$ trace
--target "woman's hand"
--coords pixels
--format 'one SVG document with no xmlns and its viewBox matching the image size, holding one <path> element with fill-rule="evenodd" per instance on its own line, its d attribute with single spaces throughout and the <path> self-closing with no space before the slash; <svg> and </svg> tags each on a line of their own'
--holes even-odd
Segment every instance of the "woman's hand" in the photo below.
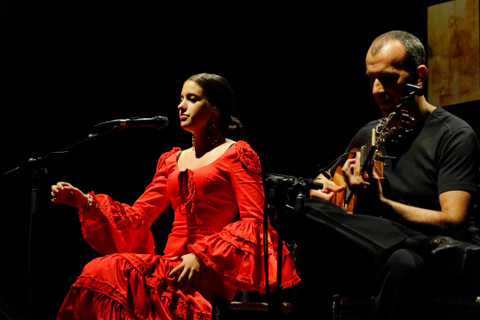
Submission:
<svg viewBox="0 0 480 320">
<path fill-rule="evenodd" d="M 195 287 L 195 283 L 198 279 L 197 278 L 199 271 L 200 273 L 201 265 L 197 258 L 195 254 L 191 253 L 182 256 L 181 258 L 183 261 L 169 273 L 169 277 L 177 273 L 181 272 L 177 279 L 178 284 L 182 284 Z"/>
<path fill-rule="evenodd" d="M 57 203 L 63 203 L 76 208 L 81 209 L 85 207 L 89 197 L 77 188 L 66 182 L 59 182 L 55 185 L 52 185 L 51 190 L 52 202 Z"/>
</svg>

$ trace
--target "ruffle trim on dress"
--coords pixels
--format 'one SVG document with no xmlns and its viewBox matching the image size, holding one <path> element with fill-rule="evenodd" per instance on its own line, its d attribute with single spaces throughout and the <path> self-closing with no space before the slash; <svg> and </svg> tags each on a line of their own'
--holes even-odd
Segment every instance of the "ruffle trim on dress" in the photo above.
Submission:
<svg viewBox="0 0 480 320">
<path fill-rule="evenodd" d="M 177 147 L 175 147 L 170 151 L 163 153 L 160 157 L 157 164 L 157 172 L 164 169 L 166 164 L 166 159 L 172 155 L 177 153 L 177 152 L 181 151 L 181 148 Z"/>
<path fill-rule="evenodd" d="M 89 245 L 100 253 L 105 254 L 109 254 L 123 250 L 117 247 L 113 252 L 112 250 L 106 251 L 101 249 L 100 247 L 89 240 L 88 230 L 92 229 L 92 225 L 87 226 L 85 216 L 86 214 L 90 214 L 100 220 L 96 222 L 93 220 L 87 222 L 96 224 L 97 222 L 100 226 L 102 218 L 107 220 L 110 226 L 114 228 L 119 232 L 115 233 L 121 235 L 123 244 L 129 243 L 132 241 L 126 227 L 130 223 L 122 206 L 116 206 L 111 203 L 109 204 L 105 202 L 113 202 L 109 196 L 96 196 L 93 191 L 88 193 L 93 199 L 93 204 L 88 211 L 79 210 L 79 219 L 81 223 L 81 229 L 84 237 Z M 100 210 L 102 214 L 100 218 L 97 214 L 97 211 L 101 205 L 104 210 Z"/>
<path fill-rule="evenodd" d="M 140 274 L 141 278 L 145 279 L 145 284 L 151 288 L 154 295 L 158 294 L 159 299 L 166 310 L 175 315 L 174 319 L 193 320 L 211 320 L 213 313 L 199 310 L 181 294 L 176 293 L 174 289 L 167 286 L 166 282 L 156 277 L 149 272 L 147 264 L 140 258 L 134 254 L 117 254 L 125 258 L 129 263 L 131 268 Z M 124 295 L 108 282 L 101 281 L 90 276 L 80 275 L 72 286 L 72 290 L 78 290 L 80 295 L 84 294 L 80 291 L 91 292 L 97 295 L 102 296 L 121 306 L 129 318 L 138 320 L 151 319 L 151 317 L 146 317 L 134 311 L 128 301 L 129 297 Z M 150 280 L 155 279 L 155 281 Z"/>
<path fill-rule="evenodd" d="M 261 219 L 253 218 L 244 218 L 244 219 L 228 225 L 218 234 L 218 236 L 238 249 L 248 252 L 252 254 L 257 254 L 259 249 L 259 245 L 261 245 L 261 252 L 263 255 L 263 245 L 264 241 L 263 222 Z M 273 254 L 274 252 L 272 240 L 272 234 L 276 234 L 276 232 L 270 225 L 267 233 L 268 243 L 268 254 Z"/>
<path fill-rule="evenodd" d="M 135 254 L 123 253 L 119 254 L 119 255 L 126 259 L 145 280 L 145 282 L 148 286 L 152 288 L 156 288 L 162 283 L 162 279 L 159 278 L 149 272 L 147 273 L 149 269 L 149 267 L 147 263 L 146 263 L 140 258 Z"/>
<path fill-rule="evenodd" d="M 84 238 L 88 244 L 98 252 L 102 254 L 109 254 L 114 252 L 113 248 L 108 251 L 101 248 L 95 242 L 91 241 L 91 238 L 88 231 L 92 229 L 92 224 L 98 224 L 98 228 L 100 228 L 102 224 L 102 219 L 105 219 L 114 224 L 114 218 L 110 216 L 106 216 L 102 215 L 100 218 L 96 213 L 99 205 L 97 197 L 93 191 L 92 191 L 87 194 L 91 195 L 93 200 L 92 204 L 89 209 L 90 210 L 85 211 L 81 209 L 79 211 L 79 218 L 81 226 L 81 231 Z M 86 218 L 86 214 L 94 216 L 93 219 Z M 112 243 L 113 247 L 115 245 Z M 98 219 L 98 221 L 95 220 Z"/>
<path fill-rule="evenodd" d="M 190 319 L 189 314 L 193 314 L 193 320 L 211 320 L 212 318 L 212 313 L 203 312 L 196 310 L 188 305 L 182 300 L 182 301 L 179 300 L 177 308 L 175 312 L 175 313 L 179 318 L 180 319 Z"/>
<path fill-rule="evenodd" d="M 265 278 L 265 268 L 263 240 L 263 226 L 260 219 L 243 219 L 251 221 L 245 221 L 241 220 L 226 227 L 219 233 L 207 237 L 202 241 L 189 246 L 191 251 L 195 253 L 204 264 L 212 268 L 218 273 L 224 277 L 229 284 L 242 291 L 257 291 L 261 293 L 266 293 Z M 286 246 L 282 246 L 282 288 L 289 288 L 301 280 L 296 274 L 290 254 Z M 276 232 L 273 228 L 269 227 L 268 236 L 269 241 L 268 248 L 268 262 L 269 284 L 272 288 L 276 284 L 277 266 L 277 245 L 272 244 L 271 239 L 277 240 Z"/>
<path fill-rule="evenodd" d="M 235 145 L 236 152 L 245 170 L 249 172 L 257 175 L 261 175 L 262 171 L 260 160 L 258 156 L 249 145 L 246 141 L 237 141 Z"/>
<path fill-rule="evenodd" d="M 119 304 L 129 319 L 141 320 L 144 319 L 150 319 L 138 314 L 136 314 L 128 308 L 127 298 L 112 286 L 108 283 L 99 281 L 93 277 L 79 276 L 76 282 L 72 286 L 72 290 L 78 290 L 78 295 L 89 294 L 86 292 L 91 292 L 94 294 L 98 295 L 110 300 L 114 303 Z M 177 305 L 173 312 L 176 316 L 176 319 L 191 320 L 193 314 L 193 320 L 211 320 L 212 317 L 212 313 L 197 310 L 183 299 L 181 296 L 177 298 L 172 297 L 175 295 L 171 290 L 166 289 L 165 291 L 160 294 L 159 298 L 165 308 L 170 310 L 169 306 L 176 300 Z"/>
<path fill-rule="evenodd" d="M 181 199 L 179 207 L 180 213 L 185 215 L 189 214 L 195 210 L 195 206 L 196 186 L 193 175 L 194 174 L 192 170 L 187 169 L 184 171 L 180 172 L 178 177 L 179 183 L 180 195 Z"/>
<path fill-rule="evenodd" d="M 93 201 L 92 205 L 88 211 L 79 210 L 79 219 L 81 223 L 81 231 L 88 244 L 98 252 L 102 254 L 109 254 L 121 252 L 154 253 L 154 242 L 149 228 L 143 227 L 139 224 L 147 223 L 145 216 L 141 216 L 142 212 L 135 212 L 129 207 L 114 202 L 109 196 L 103 194 L 97 195 L 90 191 Z M 131 233 L 132 227 L 139 227 L 136 233 Z M 142 241 L 133 241 L 134 237 L 136 239 L 145 239 Z M 132 210 L 128 215 L 127 210 Z"/>
<path fill-rule="evenodd" d="M 95 248 L 91 242 L 89 240 L 87 229 L 85 225 L 85 214 L 84 210 L 79 210 L 79 218 L 81 226 L 81 231 L 84 238 L 87 242 L 92 248 Z M 92 191 L 87 194 L 92 196 L 92 206 L 90 206 L 90 210 L 93 207 L 97 208 L 98 205 L 96 201 L 95 195 L 93 191 Z"/>
<path fill-rule="evenodd" d="M 126 297 L 122 294 L 114 287 L 108 283 L 100 281 L 92 277 L 80 275 L 72 286 L 72 289 L 75 288 L 78 290 L 86 289 L 96 294 L 102 295 L 109 299 L 114 301 L 120 304 L 128 315 L 133 318 L 138 319 L 133 314 L 129 313 L 127 307 L 128 303 Z"/>
</svg>

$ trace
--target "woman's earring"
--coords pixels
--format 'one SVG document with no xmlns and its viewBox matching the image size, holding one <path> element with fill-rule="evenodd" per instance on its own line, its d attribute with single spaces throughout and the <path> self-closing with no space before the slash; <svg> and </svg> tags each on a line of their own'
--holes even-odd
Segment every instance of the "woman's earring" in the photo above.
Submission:
<svg viewBox="0 0 480 320">
<path fill-rule="evenodd" d="M 208 128 L 208 135 L 207 137 L 209 142 L 212 147 L 215 147 L 219 145 L 218 136 L 218 130 L 214 120 L 210 120 Z"/>
</svg>

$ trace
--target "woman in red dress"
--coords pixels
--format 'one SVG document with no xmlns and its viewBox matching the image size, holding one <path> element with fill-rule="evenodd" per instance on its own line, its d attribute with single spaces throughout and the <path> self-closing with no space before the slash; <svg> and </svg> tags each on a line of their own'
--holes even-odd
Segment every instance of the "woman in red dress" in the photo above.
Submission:
<svg viewBox="0 0 480 320">
<path fill-rule="evenodd" d="M 53 202 L 67 204 L 78 208 L 83 234 L 89 244 L 100 253 L 105 255 L 89 262 L 70 290 L 60 309 L 57 319 L 212 319 L 211 300 L 219 298 L 231 301 L 237 290 L 265 292 L 264 243 L 263 225 L 264 193 L 259 158 L 245 141 L 235 142 L 225 137 L 240 123 L 231 116 L 233 110 L 233 93 L 227 81 L 218 75 L 199 74 L 191 77 L 184 83 L 178 108 L 182 128 L 193 134 L 193 147 L 185 150 L 175 148 L 160 157 L 154 179 L 133 206 L 113 201 L 108 195 L 91 193 L 86 194 L 64 181 L 52 186 Z M 162 256 L 155 254 L 154 240 L 150 228 L 154 220 L 171 204 L 175 214 L 173 226 Z M 276 282 L 277 232 L 269 226 L 268 233 L 268 254 L 269 284 L 273 286 Z M 291 287 L 300 280 L 287 249 L 283 246 L 282 287 Z"/>
</svg>

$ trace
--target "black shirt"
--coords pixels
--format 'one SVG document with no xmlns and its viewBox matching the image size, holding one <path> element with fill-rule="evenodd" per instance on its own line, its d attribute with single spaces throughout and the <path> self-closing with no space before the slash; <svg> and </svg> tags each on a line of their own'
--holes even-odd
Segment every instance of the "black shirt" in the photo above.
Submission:
<svg viewBox="0 0 480 320">
<path fill-rule="evenodd" d="M 439 195 L 445 191 L 454 190 L 462 190 L 475 194 L 478 186 L 479 160 L 480 153 L 476 136 L 473 129 L 463 120 L 440 108 L 436 108 L 427 118 L 417 131 L 413 133 L 411 139 L 400 143 L 387 143 L 379 148 L 383 154 L 395 157 L 395 159 L 387 159 L 384 163 L 384 175 L 386 179 L 383 185 L 384 193 L 387 198 L 412 206 L 435 210 L 440 210 Z M 347 150 L 360 147 L 365 144 L 369 137 L 372 129 L 377 125 L 378 120 L 369 123 L 360 129 L 351 142 Z"/>
</svg>

